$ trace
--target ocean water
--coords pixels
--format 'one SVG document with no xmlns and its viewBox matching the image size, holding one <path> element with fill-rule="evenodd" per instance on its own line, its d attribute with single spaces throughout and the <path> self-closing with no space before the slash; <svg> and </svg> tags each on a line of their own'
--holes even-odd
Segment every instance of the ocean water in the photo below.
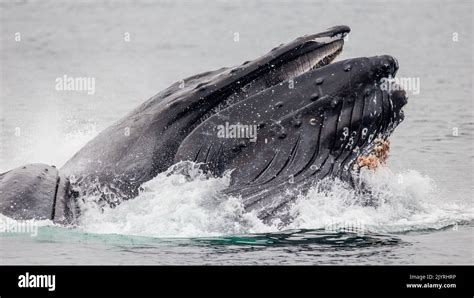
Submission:
<svg viewBox="0 0 474 298">
<path fill-rule="evenodd" d="M 0 264 L 474 264 L 474 208 L 473 203 L 474 183 L 473 48 L 473 2 L 469 1 L 341 1 L 60 1 L 41 1 L 0 1 L 0 172 L 31 162 L 39 162 L 61 166 L 91 138 L 142 102 L 174 82 L 195 73 L 237 64 L 262 55 L 278 44 L 340 24 L 350 25 L 352 31 L 338 60 L 353 57 L 389 54 L 397 57 L 400 67 L 397 77 L 420 78 L 419 92 L 408 91 L 409 103 L 404 109 L 406 118 L 391 137 L 391 155 L 387 165 L 374 173 L 366 171 L 364 178 L 377 195 L 377 206 L 363 206 L 357 203 L 356 195 L 342 183 L 332 180 L 329 191 L 321 191 L 316 187 L 294 204 L 291 210 L 295 220 L 284 229 L 262 223 L 254 214 L 245 212 L 237 198 L 224 198 L 218 194 L 228 184 L 228 177 L 213 178 L 193 169 L 184 180 L 181 172 L 171 169 L 146 183 L 138 198 L 123 203 L 116 208 L 100 211 L 90 197 L 81 207 L 84 214 L 76 227 L 62 227 L 47 221 L 16 222 L 0 214 Z M 55 79 L 64 75 L 96 78 L 95 94 L 55 91 Z M 22 231 L 11 231 L 10 227 L 25 227 Z"/>
</svg>

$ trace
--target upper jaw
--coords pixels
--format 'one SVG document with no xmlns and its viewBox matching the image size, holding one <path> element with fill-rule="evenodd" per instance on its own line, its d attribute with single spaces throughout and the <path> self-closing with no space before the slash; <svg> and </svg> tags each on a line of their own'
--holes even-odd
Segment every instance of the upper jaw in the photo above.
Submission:
<svg viewBox="0 0 474 298">
<path fill-rule="evenodd" d="M 245 84 L 263 78 L 265 82 L 266 87 L 257 91 L 258 92 L 299 76 L 311 70 L 325 66 L 332 62 L 343 49 L 344 42 L 344 38 L 350 30 L 348 26 L 337 26 L 320 33 L 300 37 L 286 44 L 283 44 L 273 49 L 267 54 L 250 62 L 247 62 L 230 70 L 233 80 Z M 252 92 L 246 95 L 250 97 Z"/>
<path fill-rule="evenodd" d="M 342 39 L 350 32 L 350 28 L 348 26 L 342 25 L 338 25 L 340 26 L 336 26 L 329 28 L 322 32 L 316 34 L 310 35 L 306 35 L 298 39 L 304 39 L 305 41 L 322 42 L 320 43 L 325 42 L 327 43 L 333 41 Z"/>
<path fill-rule="evenodd" d="M 211 115 L 242 100 L 289 80 L 297 77 L 311 70 L 329 64 L 342 50 L 344 43 L 343 39 L 350 30 L 347 26 L 337 26 L 323 32 L 298 38 L 293 41 L 275 48 L 268 53 L 254 60 L 245 62 L 241 65 L 225 70 L 220 71 L 210 80 L 202 82 L 195 86 L 192 92 L 200 94 L 197 98 L 211 97 L 216 92 L 220 95 L 215 97 L 217 102 L 208 101 L 207 112 L 198 120 L 197 125 Z"/>
<path fill-rule="evenodd" d="M 272 59 L 272 65 L 281 65 L 283 69 L 294 63 L 299 64 L 306 64 L 305 67 L 300 68 L 298 73 L 294 74 L 296 76 L 313 69 L 318 68 L 331 63 L 342 50 L 344 43 L 344 37 L 350 32 L 350 28 L 346 26 L 338 26 L 327 29 L 323 32 L 311 35 L 306 35 L 298 38 L 293 41 L 275 48 L 269 53 L 274 59 Z"/>
</svg>

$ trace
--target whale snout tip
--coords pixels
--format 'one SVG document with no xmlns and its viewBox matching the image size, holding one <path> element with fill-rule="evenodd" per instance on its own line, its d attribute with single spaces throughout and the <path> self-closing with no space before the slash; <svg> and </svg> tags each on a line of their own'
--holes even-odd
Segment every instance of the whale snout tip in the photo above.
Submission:
<svg viewBox="0 0 474 298">
<path fill-rule="evenodd" d="M 406 91 L 402 89 L 398 90 L 396 90 L 392 91 L 390 95 L 393 98 L 391 99 L 397 102 L 400 103 L 401 108 L 402 107 L 408 103 L 408 98 L 406 94 Z"/>
<path fill-rule="evenodd" d="M 372 64 L 374 68 L 376 73 L 381 77 L 395 77 L 396 74 L 399 68 L 399 65 L 397 59 L 392 56 L 388 55 L 383 55 L 379 56 L 376 56 L 371 58 Z"/>
<path fill-rule="evenodd" d="M 351 31 L 349 27 L 344 25 L 340 25 L 338 26 L 334 26 L 329 28 L 322 32 L 312 35 L 313 38 L 329 38 L 329 40 L 337 40 L 345 38 L 347 34 Z"/>
<path fill-rule="evenodd" d="M 397 59 L 392 56 L 388 55 L 383 55 L 379 56 L 373 57 L 371 59 L 374 71 L 378 78 L 381 78 L 382 81 L 390 82 L 389 94 L 396 105 L 401 108 L 408 103 L 408 98 L 406 92 L 398 82 L 394 80 L 399 67 Z"/>
<path fill-rule="evenodd" d="M 333 34 L 333 36 L 339 34 L 345 35 L 349 33 L 351 30 L 349 26 L 343 25 L 337 25 L 339 26 L 334 26 L 329 28 L 325 31 L 330 32 Z"/>
</svg>

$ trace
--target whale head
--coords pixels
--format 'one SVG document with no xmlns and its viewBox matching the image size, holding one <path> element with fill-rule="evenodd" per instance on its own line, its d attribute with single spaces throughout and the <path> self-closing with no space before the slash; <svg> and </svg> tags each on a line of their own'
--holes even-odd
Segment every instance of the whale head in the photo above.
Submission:
<svg viewBox="0 0 474 298">
<path fill-rule="evenodd" d="M 93 195 L 111 206 L 138 195 L 142 184 L 177 163 L 184 161 L 194 162 L 212 175 L 219 176 L 229 173 L 231 180 L 225 194 L 240 197 L 246 210 L 255 210 L 261 219 L 270 220 L 281 214 L 295 197 L 291 190 L 306 191 L 316 182 L 332 177 L 353 183 L 361 167 L 375 168 L 387 158 L 389 136 L 403 119 L 402 107 L 407 103 L 405 92 L 391 82 L 398 69 L 397 60 L 389 56 L 362 57 L 335 62 L 335 58 L 342 50 L 346 34 L 351 30 L 346 26 L 337 26 L 317 34 L 307 35 L 273 49 L 267 54 L 238 66 L 199 74 L 180 81 L 159 93 L 91 140 L 58 171 L 46 165 L 31 165 L 0 174 L 0 190 L 7 195 L 0 205 L 0 213 L 13 214 L 21 218 L 47 218 L 61 222 L 73 222 L 80 213 L 76 203 L 83 196 Z M 40 187 L 36 192 L 28 188 L 32 183 Z M 10 210 L 13 201 L 21 202 L 16 208 Z M 22 180 L 22 184 L 14 185 L 16 180 Z"/>
<path fill-rule="evenodd" d="M 189 160 L 200 163 L 209 171 L 220 176 L 226 171 L 232 170 L 231 185 L 226 193 L 242 197 L 247 208 L 257 209 L 262 218 L 271 216 L 293 199 L 291 195 L 279 195 L 291 188 L 308 189 L 310 185 L 327 177 L 334 177 L 351 182 L 361 167 L 373 168 L 386 160 L 388 148 L 388 138 L 404 117 L 402 108 L 407 102 L 406 93 L 395 85 L 390 85 L 391 79 L 395 77 L 398 67 L 397 60 L 390 56 L 363 57 L 334 62 L 334 58 L 341 52 L 343 41 L 340 35 L 325 46 L 325 52 L 316 47 L 315 52 L 301 53 L 301 46 L 295 46 L 286 63 L 284 59 L 270 74 L 275 81 L 263 79 L 266 84 L 255 92 L 247 92 L 252 86 L 243 86 L 236 99 L 231 96 L 218 109 L 213 111 L 193 129 L 181 143 L 174 161 Z M 308 43 L 315 42 L 309 38 Z"/>
<path fill-rule="evenodd" d="M 191 76 L 177 82 L 148 100 L 113 125 L 103 131 L 82 148 L 60 169 L 65 176 L 71 176 L 81 193 L 94 192 L 97 187 L 88 187 L 93 182 L 100 185 L 99 190 L 113 182 L 112 196 L 127 198 L 136 197 L 139 186 L 167 169 L 181 159 L 194 160 L 180 148 L 187 137 L 194 135 L 195 130 L 209 118 L 230 106 L 308 71 L 328 64 L 341 52 L 345 35 L 351 30 L 346 26 L 337 26 L 320 33 L 304 36 L 286 44 L 282 44 L 261 57 L 232 68 L 223 68 Z"/>
<path fill-rule="evenodd" d="M 89 142 L 60 170 L 63 175 L 73 178 L 71 184 L 81 195 L 107 188 L 111 196 L 104 200 L 135 197 L 141 185 L 178 162 L 189 161 L 199 163 L 206 171 L 218 176 L 232 170 L 230 186 L 225 193 L 241 197 L 246 208 L 257 209 L 261 218 L 273 215 L 291 200 L 292 196 L 275 196 L 291 188 L 308 189 L 311 184 L 327 177 L 336 177 L 349 182 L 360 167 L 372 167 L 386 158 L 388 138 L 403 117 L 402 107 L 406 102 L 405 92 L 395 88 L 386 88 L 382 80 L 393 78 L 398 70 L 397 60 L 389 56 L 350 59 L 334 62 L 344 45 L 344 38 L 351 30 L 346 26 L 337 26 L 320 33 L 304 36 L 277 47 L 261 57 L 238 66 L 198 74 L 177 82 L 150 99 Z"/>
</svg>

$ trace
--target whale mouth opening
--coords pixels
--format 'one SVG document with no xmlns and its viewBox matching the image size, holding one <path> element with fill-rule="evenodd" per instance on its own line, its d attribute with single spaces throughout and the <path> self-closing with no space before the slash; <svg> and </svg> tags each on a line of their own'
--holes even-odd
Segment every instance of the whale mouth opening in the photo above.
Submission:
<svg viewBox="0 0 474 298">
<path fill-rule="evenodd" d="M 342 51 L 344 43 L 342 39 L 337 39 L 330 42 L 323 44 L 313 40 L 310 40 L 286 54 L 272 62 L 267 64 L 259 73 L 258 77 L 246 84 L 242 89 L 246 97 L 248 97 L 276 85 L 295 78 L 307 72 L 327 65 L 333 62 Z"/>
<path fill-rule="evenodd" d="M 268 55 L 274 55 L 274 59 L 262 65 L 255 71 L 242 78 L 233 84 L 230 88 L 231 92 L 214 107 L 205 113 L 193 127 L 195 127 L 216 113 L 233 105 L 244 99 L 255 95 L 280 84 L 288 83 L 293 79 L 305 73 L 330 64 L 333 62 L 342 51 L 346 33 L 339 33 L 332 37 L 328 37 L 309 39 L 297 45 L 290 44 L 282 47 L 287 47 L 279 54 L 271 54 L 275 51 L 281 50 L 278 48 L 273 49 Z M 235 72 L 243 66 L 240 66 L 229 70 L 230 73 Z M 248 63 L 244 63 L 244 66 Z"/>
<path fill-rule="evenodd" d="M 320 47 L 316 50 L 305 53 L 297 57 L 297 58 L 282 65 L 280 70 L 281 74 L 282 81 L 294 78 L 304 73 L 327 65 L 333 62 L 336 58 L 342 51 L 343 45 L 343 40 L 337 40 L 335 41 Z"/>
<path fill-rule="evenodd" d="M 345 26 L 337 26 L 330 28 L 325 32 L 313 35 L 307 35 L 285 45 L 281 45 L 271 50 L 268 56 L 274 57 L 258 71 L 258 77 L 249 84 L 265 87 L 261 91 L 301 75 L 307 72 L 327 65 L 333 62 L 343 49 L 344 39 L 351 30 Z M 264 81 L 263 85 L 259 82 L 255 81 Z M 250 96 L 254 94 L 246 94 Z"/>
</svg>

